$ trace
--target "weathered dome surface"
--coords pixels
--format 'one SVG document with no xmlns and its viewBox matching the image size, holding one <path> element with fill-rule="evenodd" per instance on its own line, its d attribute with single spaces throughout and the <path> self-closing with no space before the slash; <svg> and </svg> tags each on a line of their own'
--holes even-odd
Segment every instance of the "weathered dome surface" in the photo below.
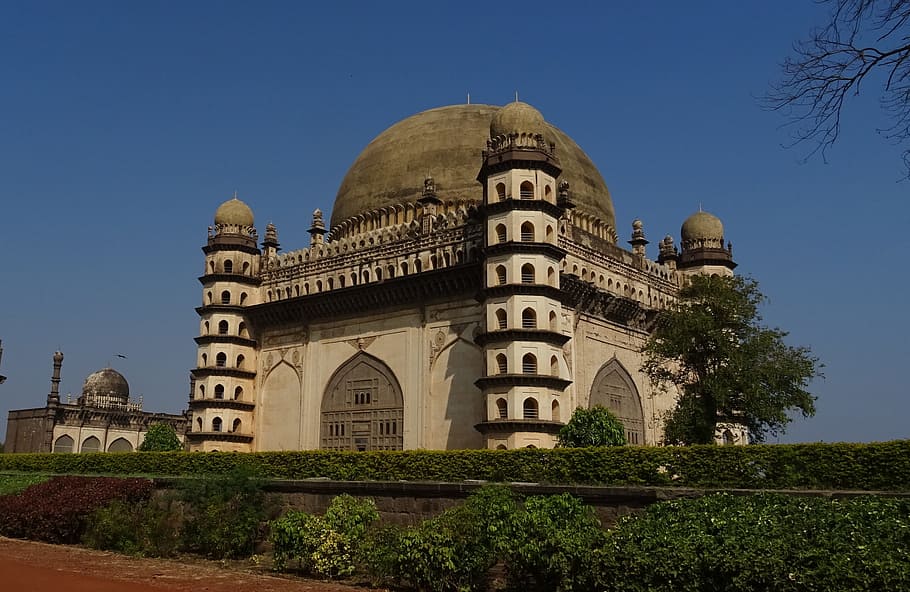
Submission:
<svg viewBox="0 0 910 592">
<path fill-rule="evenodd" d="M 516 101 L 499 109 L 494 115 L 490 124 L 490 138 L 511 133 L 528 133 L 546 135 L 546 125 L 543 115 L 536 109 L 527 103 Z"/>
<path fill-rule="evenodd" d="M 693 214 L 685 220 L 681 228 L 681 239 L 684 241 L 704 239 L 711 239 L 721 241 L 724 237 L 724 229 L 721 220 L 708 212 L 700 211 Z"/>
<path fill-rule="evenodd" d="M 429 175 L 434 178 L 437 196 L 443 200 L 482 201 L 482 188 L 476 179 L 482 163 L 481 153 L 490 137 L 494 115 L 511 108 L 476 104 L 465 104 L 432 109 L 412 116 L 393 125 L 378 136 L 367 146 L 349 169 L 337 193 L 331 216 L 331 228 L 359 214 L 399 204 L 416 202 L 422 192 L 424 179 Z M 541 119 L 544 137 L 556 144 L 556 155 L 563 170 L 560 179 L 569 181 L 572 200 L 580 211 L 593 215 L 615 230 L 615 215 L 607 186 L 596 167 L 576 143 L 564 133 Z M 512 108 L 516 117 L 527 118 L 528 111 L 518 103 L 519 107 Z M 539 115 L 533 107 L 527 107 Z"/>
<path fill-rule="evenodd" d="M 254 218 L 252 210 L 247 204 L 235 197 L 220 205 L 216 211 L 214 220 L 216 224 L 226 224 L 252 227 L 254 224 Z"/>
<path fill-rule="evenodd" d="M 105 368 L 89 375 L 84 382 L 82 394 L 85 396 L 97 397 L 101 396 L 118 398 L 125 402 L 129 400 L 129 385 L 125 378 L 118 372 L 111 368 Z"/>
</svg>

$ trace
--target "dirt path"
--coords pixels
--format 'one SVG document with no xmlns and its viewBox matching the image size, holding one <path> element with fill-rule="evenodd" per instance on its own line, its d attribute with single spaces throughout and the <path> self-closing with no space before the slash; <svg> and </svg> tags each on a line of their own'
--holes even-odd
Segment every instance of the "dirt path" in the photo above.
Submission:
<svg viewBox="0 0 910 592">
<path fill-rule="evenodd" d="M 156 559 L 139 559 L 111 553 L 80 548 L 9 539 L 0 537 L 0 589 L 21 592 L 229 592 L 248 589 L 260 592 L 365 592 L 365 589 L 318 581 L 282 578 L 259 574 L 236 566 L 222 567 L 216 563 L 199 561 L 190 562 Z"/>
</svg>

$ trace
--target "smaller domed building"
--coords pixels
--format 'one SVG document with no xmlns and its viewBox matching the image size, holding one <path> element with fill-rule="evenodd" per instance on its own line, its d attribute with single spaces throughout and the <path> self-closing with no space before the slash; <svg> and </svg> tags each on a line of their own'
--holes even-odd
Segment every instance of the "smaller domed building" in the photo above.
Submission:
<svg viewBox="0 0 910 592">
<path fill-rule="evenodd" d="M 137 400 L 131 399 L 129 385 L 125 377 L 113 368 L 107 367 L 90 374 L 84 381 L 81 395 L 74 400 L 61 401 L 59 394 L 60 373 L 64 356 L 59 350 L 53 357 L 53 370 L 51 391 L 48 395 L 45 407 L 9 411 L 5 452 L 128 452 L 136 450 L 143 440 L 150 425 L 161 423 L 171 424 L 182 441 L 187 427 L 187 418 L 183 415 L 146 412 L 142 410 L 142 396 Z"/>
</svg>

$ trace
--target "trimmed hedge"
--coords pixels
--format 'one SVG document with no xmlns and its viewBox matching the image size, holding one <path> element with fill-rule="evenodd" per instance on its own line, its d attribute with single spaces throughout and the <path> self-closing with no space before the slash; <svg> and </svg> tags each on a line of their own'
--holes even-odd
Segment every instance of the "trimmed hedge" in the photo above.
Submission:
<svg viewBox="0 0 910 592">
<path fill-rule="evenodd" d="M 241 467 L 250 470 L 263 478 L 397 481 L 401 480 L 454 482 L 471 479 L 499 482 L 532 482 L 562 484 L 682 486 L 686 487 L 782 489 L 794 488 L 881 491 L 910 491 L 910 439 L 883 443 L 662 447 L 622 447 L 548 450 L 540 449 L 508 450 L 341 452 L 311 451 L 246 453 L 188 453 L 0 454 L 0 470 L 68 474 L 105 474 L 165 476 L 223 474 Z"/>
</svg>

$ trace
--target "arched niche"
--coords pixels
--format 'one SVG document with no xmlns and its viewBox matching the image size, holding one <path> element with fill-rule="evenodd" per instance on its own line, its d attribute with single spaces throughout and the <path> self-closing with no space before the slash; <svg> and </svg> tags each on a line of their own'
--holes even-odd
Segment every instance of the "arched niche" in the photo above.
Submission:
<svg viewBox="0 0 910 592">
<path fill-rule="evenodd" d="M 301 378 L 297 371 L 287 362 L 282 361 L 269 371 L 261 387 L 260 396 L 261 403 L 258 407 L 259 415 L 259 429 L 256 435 L 259 450 L 295 450 L 300 448 L 301 386 Z"/>
<path fill-rule="evenodd" d="M 644 444 L 644 425 L 642 404 L 637 388 L 627 370 L 614 358 L 601 367 L 594 379 L 590 394 L 589 407 L 600 405 L 609 409 L 621 420 L 625 427 L 628 444 Z"/>
<path fill-rule="evenodd" d="M 90 436 L 84 440 L 80 448 L 80 452 L 86 453 L 95 452 L 99 452 L 101 444 L 100 440 L 94 436 Z"/>
<path fill-rule="evenodd" d="M 332 450 L 401 450 L 403 446 L 403 397 L 400 385 L 390 368 L 382 361 L 364 352 L 359 352 L 338 368 L 330 380 L 322 401 L 321 414 L 321 448 Z"/>
<path fill-rule="evenodd" d="M 55 440 L 53 447 L 53 453 L 73 453 L 74 439 L 68 435 L 62 435 Z"/>
<path fill-rule="evenodd" d="M 132 452 L 133 448 L 132 444 L 124 438 L 121 437 L 114 440 L 108 447 L 108 452 Z"/>
</svg>

